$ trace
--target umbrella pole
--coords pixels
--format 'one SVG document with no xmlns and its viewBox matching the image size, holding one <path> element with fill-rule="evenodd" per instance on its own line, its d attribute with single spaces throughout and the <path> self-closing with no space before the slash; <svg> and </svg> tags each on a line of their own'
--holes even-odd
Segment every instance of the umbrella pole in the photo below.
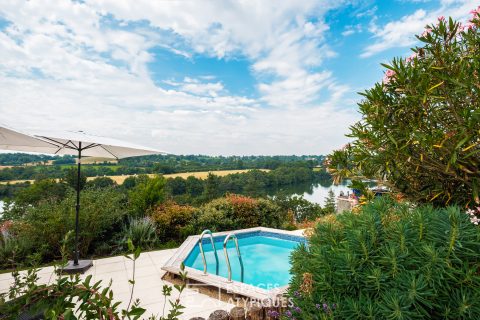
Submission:
<svg viewBox="0 0 480 320">
<path fill-rule="evenodd" d="M 79 263 L 79 246 L 78 242 L 79 226 L 79 222 L 80 200 L 80 192 L 81 162 L 81 158 L 82 144 L 83 143 L 79 142 L 78 154 L 77 175 L 77 183 L 76 190 L 77 194 L 76 201 L 76 206 L 75 227 L 75 247 L 74 260 L 74 264 L 76 267 Z"/>
</svg>

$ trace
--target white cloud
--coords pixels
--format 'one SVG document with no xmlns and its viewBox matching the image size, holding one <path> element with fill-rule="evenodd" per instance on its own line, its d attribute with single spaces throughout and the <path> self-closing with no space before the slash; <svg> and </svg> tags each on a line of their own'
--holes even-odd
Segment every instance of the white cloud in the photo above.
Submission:
<svg viewBox="0 0 480 320">
<path fill-rule="evenodd" d="M 362 25 L 361 24 L 358 24 L 354 25 L 350 25 L 346 26 L 344 30 L 341 34 L 345 37 L 352 35 L 356 33 L 359 33 L 363 31 Z"/>
<path fill-rule="evenodd" d="M 10 125 L 28 129 L 44 129 L 53 126 L 59 129 L 83 130 L 102 135 L 117 137 L 177 153 L 244 154 L 262 154 L 325 153 L 345 141 L 344 133 L 357 115 L 336 107 L 343 104 L 348 87 L 338 83 L 329 71 L 322 69 L 322 62 L 336 54 L 325 43 L 323 35 L 329 27 L 321 21 L 330 4 L 316 1 L 129 1 L 111 0 L 82 2 L 34 0 L 30 1 L 9 1 L 0 3 L 0 15 L 12 23 L 0 35 L 0 97 L 0 111 Z M 247 98 L 229 93 L 222 82 L 211 75 L 170 81 L 171 90 L 154 83 L 147 65 L 154 59 L 149 50 L 157 45 L 193 60 L 196 53 L 224 59 L 239 56 L 247 58 L 251 62 L 253 75 L 258 76 L 259 99 Z"/>
<path fill-rule="evenodd" d="M 309 68 L 319 66 L 324 59 L 334 56 L 333 51 L 324 43 L 323 34 L 329 27 L 320 20 L 314 23 L 305 18 L 313 14 L 321 18 L 330 7 L 341 5 L 344 1 L 319 2 L 314 0 L 300 1 L 280 1 L 276 2 L 266 1 L 203 1 L 181 2 L 172 1 L 158 2 L 145 0 L 134 2 L 113 0 L 89 1 L 93 7 L 112 13 L 116 18 L 130 21 L 147 20 L 154 26 L 161 29 L 168 29 L 181 36 L 199 53 L 204 53 L 221 58 L 240 54 L 254 61 L 253 70 L 262 73 L 269 73 L 276 77 L 272 82 L 259 84 L 259 90 L 265 95 L 271 92 L 276 96 L 267 96 L 263 99 L 270 102 L 281 101 L 296 104 L 304 101 L 303 93 L 309 92 L 311 101 L 318 93 L 314 88 L 321 88 L 311 79 L 321 77 L 321 73 L 312 76 Z M 313 85 L 302 92 L 297 92 L 295 87 L 284 86 L 285 83 L 300 82 L 306 85 Z M 265 90 L 266 86 L 283 87 L 283 91 L 275 90 Z"/>
<path fill-rule="evenodd" d="M 404 16 L 400 19 L 395 21 L 391 21 L 383 25 L 379 26 L 377 17 L 373 17 L 369 30 L 372 33 L 375 40 L 373 44 L 367 46 L 361 54 L 361 57 L 369 57 L 386 50 L 393 48 L 409 47 L 413 45 L 418 41 L 415 37 L 415 34 L 421 34 L 427 24 L 436 23 L 438 16 L 452 17 L 455 19 L 465 20 L 471 9 L 478 6 L 478 1 L 472 0 L 441 0 L 438 8 L 434 10 L 429 11 L 421 9 L 417 10 L 412 14 Z"/>
<path fill-rule="evenodd" d="M 343 36 L 348 36 L 353 34 L 356 32 L 352 29 L 347 29 L 341 33 Z"/>
</svg>

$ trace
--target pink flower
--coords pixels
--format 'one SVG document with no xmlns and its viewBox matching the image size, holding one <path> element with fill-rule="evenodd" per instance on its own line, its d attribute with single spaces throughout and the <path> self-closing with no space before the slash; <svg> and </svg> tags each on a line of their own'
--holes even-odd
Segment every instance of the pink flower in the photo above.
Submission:
<svg viewBox="0 0 480 320">
<path fill-rule="evenodd" d="M 477 206 L 476 211 L 472 209 L 467 209 L 466 214 L 468 214 L 470 220 L 473 224 L 478 226 L 480 223 L 480 219 L 478 216 L 479 213 L 480 215 L 480 207 L 478 207 Z"/>
<path fill-rule="evenodd" d="M 412 53 L 407 59 L 406 57 L 406 62 L 409 63 L 413 61 L 418 57 L 418 54 L 416 52 Z"/>
<path fill-rule="evenodd" d="M 395 71 L 394 71 L 390 69 L 389 68 L 386 72 L 386 76 L 388 77 L 392 77 L 393 76 L 396 74 Z"/>
<path fill-rule="evenodd" d="M 430 28 L 429 28 L 425 29 L 426 30 L 422 33 L 422 37 L 425 37 L 432 32 L 432 29 Z"/>
<path fill-rule="evenodd" d="M 392 80 L 393 79 L 394 79 L 396 75 L 395 71 L 388 69 L 385 73 L 385 75 L 383 81 L 384 84 L 390 83 Z"/>
<path fill-rule="evenodd" d="M 469 30 L 473 30 L 475 26 L 475 24 L 474 24 L 470 22 L 466 24 L 464 28 L 465 28 Z"/>
<path fill-rule="evenodd" d="M 438 19 L 439 22 L 445 21 L 445 17 L 443 16 L 439 16 Z"/>
<path fill-rule="evenodd" d="M 480 14 L 480 6 L 478 6 L 477 9 L 474 9 L 470 11 L 470 14 L 475 15 L 473 16 Z"/>
</svg>

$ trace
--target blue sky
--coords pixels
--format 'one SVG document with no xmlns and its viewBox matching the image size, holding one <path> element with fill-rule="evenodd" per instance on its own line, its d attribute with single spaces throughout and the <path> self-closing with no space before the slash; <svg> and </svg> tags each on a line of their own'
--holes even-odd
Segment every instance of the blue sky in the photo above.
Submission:
<svg viewBox="0 0 480 320">
<path fill-rule="evenodd" d="M 444 15 L 465 21 L 469 11 L 478 5 L 477 1 L 441 0 L 392 0 L 388 1 L 358 0 L 286 0 L 282 1 L 264 0 L 133 1 L 123 0 L 47 1 L 12 1 L 0 2 L 0 110 L 3 124 L 33 132 L 48 130 L 80 130 L 130 141 L 178 154 L 244 155 L 251 154 L 325 154 L 347 142 L 348 127 L 360 118 L 355 104 L 361 99 L 357 93 L 370 87 L 383 76 L 381 64 L 396 56 L 408 56 L 410 48 L 417 44 L 415 34 L 421 33 L 426 24 L 435 22 L 438 16 Z"/>
</svg>

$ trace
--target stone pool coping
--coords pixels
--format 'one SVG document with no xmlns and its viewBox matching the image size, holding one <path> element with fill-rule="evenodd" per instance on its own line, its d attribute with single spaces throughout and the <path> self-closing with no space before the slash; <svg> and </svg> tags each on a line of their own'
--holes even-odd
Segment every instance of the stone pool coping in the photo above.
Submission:
<svg viewBox="0 0 480 320">
<path fill-rule="evenodd" d="M 269 290 L 240 282 L 234 280 L 230 282 L 223 277 L 208 273 L 206 275 L 200 270 L 189 267 L 184 267 L 188 278 L 209 286 L 215 287 L 226 291 L 227 293 L 242 296 L 260 301 L 264 301 L 266 299 L 270 299 L 274 301 L 285 293 L 289 285 L 273 288 Z M 195 235 L 187 238 L 173 255 L 165 264 L 161 269 L 173 274 L 179 275 L 180 271 L 180 266 L 197 244 L 201 235 Z M 226 237 L 229 233 L 233 233 L 238 236 L 239 235 L 258 232 L 263 233 L 271 233 L 283 236 L 284 239 L 293 238 L 292 240 L 298 240 L 298 238 L 307 239 L 302 235 L 298 234 L 298 230 L 295 232 L 277 229 L 261 227 L 244 229 L 213 233 L 214 240 L 218 237 Z M 204 237 L 202 242 L 206 241 L 210 241 L 209 237 Z"/>
</svg>

